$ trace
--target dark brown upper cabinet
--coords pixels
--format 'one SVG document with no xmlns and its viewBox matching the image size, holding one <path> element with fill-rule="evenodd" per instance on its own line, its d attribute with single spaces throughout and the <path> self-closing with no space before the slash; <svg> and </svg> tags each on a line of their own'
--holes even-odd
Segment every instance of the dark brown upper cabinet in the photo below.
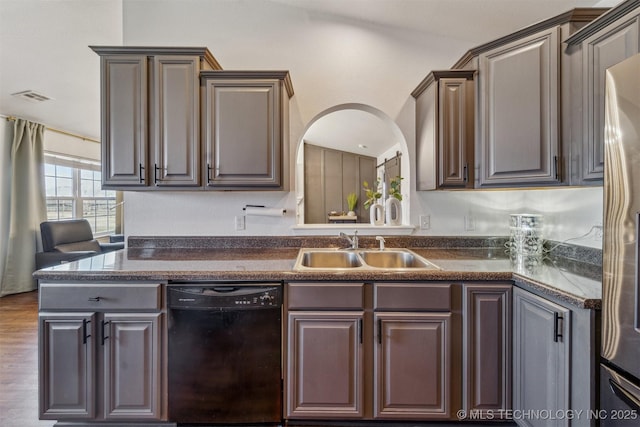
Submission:
<svg viewBox="0 0 640 427">
<path fill-rule="evenodd" d="M 201 73 L 201 78 L 203 105 L 202 109 L 203 117 L 202 139 L 204 144 L 205 174 L 205 187 L 209 189 L 231 190 L 236 189 L 259 189 L 286 190 L 288 181 L 284 165 L 288 165 L 288 146 L 289 128 L 288 124 L 289 98 L 294 95 L 288 71 L 213 71 Z"/>
<path fill-rule="evenodd" d="M 573 113 L 569 118 L 572 122 L 571 144 L 573 155 L 571 182 L 577 185 L 602 184 L 604 167 L 605 80 L 606 69 L 640 52 L 640 0 L 630 0 L 621 3 L 586 26 L 566 40 L 568 53 L 572 58 L 572 65 L 576 70 L 575 78 L 572 82 L 574 95 L 572 109 Z"/>
<path fill-rule="evenodd" d="M 475 72 L 471 70 L 432 71 L 411 94 L 416 100 L 416 169 L 418 190 L 432 190 L 438 188 L 473 188 L 474 176 L 474 99 L 475 91 L 473 81 Z"/>
<path fill-rule="evenodd" d="M 101 124 L 103 188 L 125 190 L 130 189 L 191 188 L 201 185 L 200 152 L 200 92 L 199 75 L 201 71 L 222 69 L 207 48 L 99 47 L 93 49 L 101 58 Z"/>
</svg>

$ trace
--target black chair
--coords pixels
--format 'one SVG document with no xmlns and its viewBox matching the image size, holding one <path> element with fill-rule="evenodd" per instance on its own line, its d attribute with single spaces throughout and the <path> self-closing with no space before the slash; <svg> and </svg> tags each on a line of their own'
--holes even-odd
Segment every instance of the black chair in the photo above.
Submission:
<svg viewBox="0 0 640 427">
<path fill-rule="evenodd" d="M 89 223 L 86 219 L 71 219 L 73 220 L 47 221 L 40 224 L 41 234 L 43 247 L 43 251 L 36 253 L 36 268 L 38 269 L 53 266 L 102 253 L 108 252 L 124 248 L 124 242 L 110 243 L 103 243 L 95 240 Z"/>
</svg>

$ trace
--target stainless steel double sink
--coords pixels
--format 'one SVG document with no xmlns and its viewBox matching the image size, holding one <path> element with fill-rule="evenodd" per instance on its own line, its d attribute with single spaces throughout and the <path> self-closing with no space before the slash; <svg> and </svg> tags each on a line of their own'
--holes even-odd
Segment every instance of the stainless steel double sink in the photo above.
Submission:
<svg viewBox="0 0 640 427">
<path fill-rule="evenodd" d="M 296 271 L 331 270 L 339 271 L 358 270 L 438 270 L 439 267 L 409 249 L 346 249 L 342 250 L 338 249 L 304 248 L 299 251 L 294 267 Z"/>
</svg>

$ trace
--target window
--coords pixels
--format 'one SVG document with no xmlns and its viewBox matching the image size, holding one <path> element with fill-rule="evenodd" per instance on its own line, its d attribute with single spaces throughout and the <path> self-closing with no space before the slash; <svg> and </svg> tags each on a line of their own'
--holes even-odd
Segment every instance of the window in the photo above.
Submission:
<svg viewBox="0 0 640 427">
<path fill-rule="evenodd" d="M 101 177 L 100 166 L 98 162 L 54 154 L 45 153 L 45 174 L 47 209 L 47 219 L 52 220 L 79 218 L 84 218 L 88 220 L 95 236 L 107 235 L 115 233 L 116 225 L 116 191 L 101 190 Z"/>
</svg>

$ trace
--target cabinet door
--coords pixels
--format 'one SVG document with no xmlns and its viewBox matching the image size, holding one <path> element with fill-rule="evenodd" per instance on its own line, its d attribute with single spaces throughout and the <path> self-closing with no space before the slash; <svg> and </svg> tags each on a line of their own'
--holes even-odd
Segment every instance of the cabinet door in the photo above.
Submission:
<svg viewBox="0 0 640 427">
<path fill-rule="evenodd" d="M 467 78 L 442 78 L 439 82 L 438 134 L 439 146 L 439 187 L 463 187 L 472 186 L 473 182 L 472 174 L 473 170 L 473 116 L 472 112 L 473 104 L 473 86 Z"/>
<path fill-rule="evenodd" d="M 286 390 L 286 413 L 288 418 L 305 418 L 309 417 L 330 418 L 361 418 L 363 414 L 363 316 L 363 312 L 290 312 L 288 318 L 288 350 Z"/>
<path fill-rule="evenodd" d="M 141 187 L 148 185 L 147 154 L 147 124 L 148 68 L 146 55 L 114 55 L 101 57 L 101 91 L 102 109 L 101 113 L 102 129 L 102 183 L 104 188 Z"/>
<path fill-rule="evenodd" d="M 451 397 L 451 313 L 375 313 L 377 341 L 374 352 L 374 417 L 380 419 L 450 419 Z"/>
<path fill-rule="evenodd" d="M 485 411 L 490 411 L 493 416 L 511 408 L 511 318 L 512 285 L 493 285 L 492 284 L 465 285 L 463 297 L 464 314 L 463 335 L 464 356 L 463 369 L 463 402 L 466 413 Z"/>
<path fill-rule="evenodd" d="M 438 135 L 438 126 L 436 121 L 438 116 L 437 111 L 439 107 L 438 102 L 438 88 L 436 84 L 429 84 L 424 90 L 416 99 L 416 159 L 415 163 L 416 167 L 416 190 L 423 191 L 437 189 Z"/>
<path fill-rule="evenodd" d="M 551 414 L 566 412 L 569 408 L 569 396 L 570 384 L 569 375 L 570 311 L 549 301 L 520 289 L 514 289 L 514 317 L 513 396 L 513 405 L 515 411 L 547 411 Z M 568 419 L 550 419 L 542 418 L 525 418 L 517 420 L 518 424 L 524 426 L 569 426 Z"/>
<path fill-rule="evenodd" d="M 161 391 L 160 376 L 160 313 L 146 313 L 144 314 L 105 314 L 100 326 L 99 344 L 103 349 L 105 419 L 159 419 Z"/>
<path fill-rule="evenodd" d="M 584 144 L 583 149 L 583 180 L 603 180 L 604 162 L 604 135 L 605 113 L 605 75 L 606 69 L 639 52 L 640 52 L 640 17 L 636 16 L 616 23 L 582 42 L 583 60 L 583 79 L 585 86 L 583 101 Z"/>
<path fill-rule="evenodd" d="M 41 419 L 80 419 L 95 418 L 95 374 L 94 367 L 95 315 L 91 313 L 45 313 L 39 314 L 39 381 L 40 391 L 39 414 Z"/>
<path fill-rule="evenodd" d="M 153 110 L 149 127 L 155 152 L 152 176 L 153 184 L 157 186 L 199 186 L 200 178 L 199 78 L 199 68 L 200 60 L 198 56 L 154 56 L 153 61 L 153 78 L 150 104 Z"/>
<path fill-rule="evenodd" d="M 546 184 L 559 182 L 558 160 L 559 46 L 559 28 L 555 27 L 479 55 L 479 76 L 481 100 L 479 104 L 480 126 L 480 186 L 499 186 L 525 184 Z"/>
<path fill-rule="evenodd" d="M 205 139 L 207 154 L 207 186 L 215 188 L 255 188 L 266 187 L 277 188 L 282 185 L 282 158 L 281 97 L 279 80 L 223 80 L 205 79 Z"/>
</svg>

